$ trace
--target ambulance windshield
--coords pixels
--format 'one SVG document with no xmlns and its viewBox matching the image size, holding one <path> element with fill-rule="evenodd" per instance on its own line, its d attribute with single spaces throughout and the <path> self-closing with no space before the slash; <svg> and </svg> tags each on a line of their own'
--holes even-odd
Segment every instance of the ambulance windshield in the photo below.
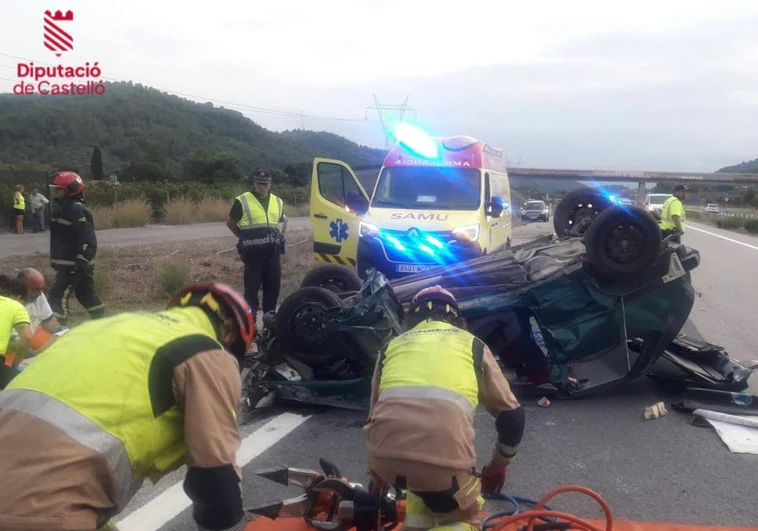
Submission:
<svg viewBox="0 0 758 531">
<path fill-rule="evenodd" d="M 480 169 L 464 168 L 403 166 L 385 168 L 380 175 L 377 188 L 371 206 L 382 208 L 445 210 L 477 210 L 480 204 L 481 174 Z"/>
</svg>

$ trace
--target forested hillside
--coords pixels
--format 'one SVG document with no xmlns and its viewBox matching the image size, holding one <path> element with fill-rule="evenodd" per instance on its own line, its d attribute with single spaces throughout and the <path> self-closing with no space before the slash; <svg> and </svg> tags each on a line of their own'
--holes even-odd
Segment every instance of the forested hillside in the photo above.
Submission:
<svg viewBox="0 0 758 531">
<path fill-rule="evenodd" d="M 720 169 L 718 172 L 729 173 L 751 173 L 755 174 L 758 173 L 758 158 L 750 161 L 740 163 L 732 166 L 728 166 Z"/>
<path fill-rule="evenodd" d="M 315 156 L 338 158 L 358 167 L 380 165 L 384 154 L 382 150 L 361 146 L 332 133 L 297 130 L 278 133 L 263 128 L 239 112 L 210 104 L 201 104 L 137 84 L 109 82 L 104 96 L 34 96 L 20 97 L 8 94 L 0 95 L 0 163 L 20 169 L 36 166 L 46 169 L 75 168 L 89 176 L 94 147 L 99 147 L 105 174 L 117 173 L 121 176 L 154 180 L 191 178 L 186 172 L 201 167 L 221 168 L 221 173 L 249 172 L 260 165 L 284 170 L 286 166 L 305 168 Z"/>
</svg>

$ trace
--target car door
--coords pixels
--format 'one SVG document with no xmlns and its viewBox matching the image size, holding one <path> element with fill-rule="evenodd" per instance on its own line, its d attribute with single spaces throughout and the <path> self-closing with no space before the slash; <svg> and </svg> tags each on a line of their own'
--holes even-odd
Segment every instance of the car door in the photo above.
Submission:
<svg viewBox="0 0 758 531">
<path fill-rule="evenodd" d="M 350 167 L 342 161 L 322 158 L 314 158 L 311 187 L 310 216 L 314 239 L 313 249 L 316 260 L 351 266 L 356 265 L 360 220 L 368 209 L 369 197 Z"/>
</svg>

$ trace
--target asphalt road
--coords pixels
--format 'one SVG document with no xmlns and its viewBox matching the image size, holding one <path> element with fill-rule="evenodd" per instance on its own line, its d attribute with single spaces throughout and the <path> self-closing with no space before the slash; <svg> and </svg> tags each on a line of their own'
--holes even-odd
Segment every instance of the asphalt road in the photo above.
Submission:
<svg viewBox="0 0 758 531">
<path fill-rule="evenodd" d="M 103 247 L 117 247 L 145 245 L 177 241 L 184 241 L 231 236 L 231 233 L 223 222 L 186 225 L 151 225 L 146 227 L 102 230 L 97 230 L 98 246 Z M 49 232 L 39 234 L 27 233 L 22 235 L 10 234 L 0 234 L 0 258 L 14 255 L 38 253 L 49 253 Z M 310 227 L 309 218 L 305 217 L 289 218 L 287 231 L 305 229 Z"/>
<path fill-rule="evenodd" d="M 647 380 L 642 379 L 604 395 L 577 401 L 554 401 L 549 408 L 536 407 L 534 399 L 525 399 L 527 428 L 518 459 L 509 472 L 507 492 L 536 499 L 558 485 L 580 484 L 598 491 L 610 504 L 616 518 L 702 525 L 754 525 L 758 520 L 758 508 L 755 504 L 755 473 L 758 457 L 730 453 L 712 429 L 690 426 L 688 416 L 672 411 L 660 420 L 643 420 L 644 408 L 666 397 Z M 242 428 L 245 437 L 239 456 L 244 475 L 244 496 L 247 507 L 299 493 L 253 476 L 254 470 L 281 464 L 317 469 L 319 456 L 334 460 L 353 481 L 368 482 L 365 470 L 366 455 L 362 431 L 365 413 L 342 410 L 319 410 L 278 406 L 262 413 Z M 685 236 L 687 244 L 700 250 L 703 263 L 692 275 L 697 290 L 701 292 L 685 331 L 725 346 L 738 360 L 754 359 L 752 332 L 757 299 L 758 283 L 750 280 L 758 262 L 758 239 L 694 224 Z M 176 531 L 193 528 L 188 501 L 181 490 L 182 470 L 152 486 L 143 487 L 121 518 L 122 531 Z M 496 438 L 493 423 L 486 411 L 476 416 L 479 465 L 484 465 Z M 598 510 L 572 496 L 552 505 L 587 516 L 600 516 Z M 516 229 L 520 242 L 551 232 L 550 224 L 536 223 Z M 488 501 L 487 510 L 497 509 L 500 505 Z"/>
<path fill-rule="evenodd" d="M 581 484 L 596 490 L 611 504 L 615 518 L 703 525 L 756 525 L 758 509 L 755 504 L 755 472 L 758 456 L 731 454 L 712 429 L 690 426 L 688 416 L 672 411 L 660 420 L 644 420 L 644 408 L 666 397 L 650 383 L 643 379 L 603 395 L 576 401 L 554 401 L 549 408 L 538 408 L 533 399 L 525 399 L 527 429 L 517 461 L 509 472 L 507 492 L 536 499 L 549 490 L 565 484 Z M 334 460 L 352 480 L 366 482 L 364 441 L 360 429 L 365 419 L 365 413 L 342 410 L 316 410 L 275 407 L 263 412 L 242 428 L 244 440 L 237 458 L 243 467 L 245 504 L 249 506 L 298 493 L 253 476 L 253 470 L 280 464 L 316 469 L 319 456 Z M 696 224 L 690 224 L 684 241 L 701 252 L 701 266 L 693 272 L 693 283 L 700 294 L 684 331 L 724 346 L 737 360 L 758 359 L 752 334 L 758 302 L 758 283 L 751 279 L 758 263 L 758 239 Z M 153 485 L 144 486 L 120 518 L 122 531 L 175 531 L 193 529 L 188 501 L 181 488 L 183 469 Z M 222 224 L 100 231 L 102 245 L 123 245 L 226 236 L 228 231 Z M 27 252 L 46 252 L 46 235 L 0 236 L 0 256 Z M 485 411 L 477 415 L 477 446 L 482 466 L 494 443 L 495 427 Z M 551 224 L 536 223 L 517 228 L 518 243 L 551 232 Z M 571 497 L 552 505 L 587 516 L 599 516 L 598 510 Z M 486 509 L 496 509 L 498 505 L 489 501 Z M 307 227 L 307 217 L 297 221 Z"/>
</svg>

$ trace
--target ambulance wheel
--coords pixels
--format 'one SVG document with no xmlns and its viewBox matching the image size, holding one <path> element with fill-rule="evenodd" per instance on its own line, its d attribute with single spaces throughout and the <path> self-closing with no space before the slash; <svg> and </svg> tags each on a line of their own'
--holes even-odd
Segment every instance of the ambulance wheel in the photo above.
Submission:
<svg viewBox="0 0 758 531">
<path fill-rule="evenodd" d="M 580 236 L 586 233 L 594 218 L 605 210 L 614 205 L 613 201 L 601 190 L 596 188 L 586 187 L 569 192 L 557 205 L 553 217 L 554 229 L 558 237 L 569 236 Z"/>
<path fill-rule="evenodd" d="M 609 279 L 627 279 L 644 272 L 655 262 L 660 251 L 662 239 L 661 231 L 655 219 L 642 208 L 635 206 L 624 207 L 614 206 L 602 212 L 594 219 L 585 236 L 585 245 L 587 262 L 594 271 Z"/>
<path fill-rule="evenodd" d="M 321 325 L 326 309 L 343 307 L 343 301 L 337 294 L 326 288 L 314 286 L 309 286 L 298 289 L 283 301 L 277 312 L 274 328 L 277 338 L 281 343 L 284 352 L 305 352 L 312 351 L 317 352 L 328 341 L 330 332 L 324 329 Z"/>
<path fill-rule="evenodd" d="M 358 291 L 362 288 L 363 284 L 357 273 L 347 266 L 335 264 L 323 264 L 309 271 L 302 280 L 300 287 L 321 287 L 336 293 Z"/>
</svg>

